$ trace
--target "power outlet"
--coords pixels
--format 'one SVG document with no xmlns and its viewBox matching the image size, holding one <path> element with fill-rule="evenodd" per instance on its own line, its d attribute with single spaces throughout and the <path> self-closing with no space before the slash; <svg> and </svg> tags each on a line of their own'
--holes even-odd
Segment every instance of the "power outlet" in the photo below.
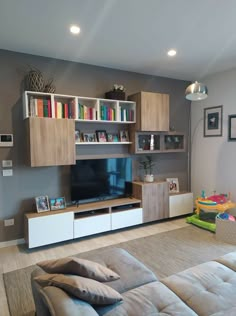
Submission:
<svg viewBox="0 0 236 316">
<path fill-rule="evenodd" d="M 4 220 L 4 226 L 13 226 L 14 224 L 14 218 L 10 219 Z"/>
</svg>

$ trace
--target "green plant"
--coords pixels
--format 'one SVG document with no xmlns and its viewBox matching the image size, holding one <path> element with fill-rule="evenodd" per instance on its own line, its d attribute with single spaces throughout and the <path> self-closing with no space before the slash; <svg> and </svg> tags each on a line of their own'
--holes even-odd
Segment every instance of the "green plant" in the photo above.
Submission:
<svg viewBox="0 0 236 316">
<path fill-rule="evenodd" d="M 145 174 L 145 175 L 152 174 L 152 171 L 155 164 L 153 161 L 151 156 L 146 156 L 146 159 L 144 160 L 139 161 L 140 167 L 140 168 L 144 170 Z"/>
</svg>

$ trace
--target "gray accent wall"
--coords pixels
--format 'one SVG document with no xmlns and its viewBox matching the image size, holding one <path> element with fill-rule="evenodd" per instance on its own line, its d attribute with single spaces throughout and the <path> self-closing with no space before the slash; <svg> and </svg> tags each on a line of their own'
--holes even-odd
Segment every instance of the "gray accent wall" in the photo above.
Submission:
<svg viewBox="0 0 236 316">
<path fill-rule="evenodd" d="M 43 73 L 44 77 L 49 79 L 53 78 L 56 86 L 56 93 L 63 94 L 93 97 L 104 97 L 104 93 L 110 90 L 114 83 L 119 83 L 125 86 L 127 95 L 141 91 L 150 91 L 170 94 L 170 126 L 181 132 L 188 134 L 190 103 L 184 99 L 184 91 L 189 82 L 184 81 L 117 70 L 101 67 L 30 55 L 0 50 L 0 133 L 14 133 L 14 147 L 6 148 L 0 146 L 0 242 L 24 238 L 24 213 L 35 211 L 34 197 L 41 195 L 47 195 L 51 197 L 65 196 L 66 200 L 70 200 L 70 166 L 55 167 L 33 168 L 26 165 L 26 140 L 27 136 L 24 129 L 23 118 L 22 94 L 24 90 L 24 77 L 30 66 L 38 68 Z M 162 154 L 154 155 L 154 159 L 157 161 L 154 172 L 155 178 L 161 180 L 167 177 L 178 177 L 181 190 L 187 190 L 187 175 L 188 157 L 187 153 Z M 13 160 L 13 177 L 3 177 L 1 162 L 8 159 Z M 137 162 L 134 155 L 134 179 L 138 179 L 140 175 Z M 15 218 L 15 226 L 4 227 L 4 219 Z"/>
</svg>

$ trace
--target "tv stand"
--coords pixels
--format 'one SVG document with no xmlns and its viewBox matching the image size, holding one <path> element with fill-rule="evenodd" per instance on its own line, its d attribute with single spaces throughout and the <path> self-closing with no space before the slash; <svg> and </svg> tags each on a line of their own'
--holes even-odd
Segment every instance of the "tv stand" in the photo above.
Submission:
<svg viewBox="0 0 236 316">
<path fill-rule="evenodd" d="M 117 199 L 100 201 L 83 204 L 77 204 L 69 207 L 63 210 L 50 211 L 39 213 L 25 213 L 25 240 L 29 248 L 32 248 L 77 238 L 127 227 L 137 225 L 143 223 L 143 211 L 141 207 L 141 200 L 133 198 L 119 198 Z"/>
</svg>

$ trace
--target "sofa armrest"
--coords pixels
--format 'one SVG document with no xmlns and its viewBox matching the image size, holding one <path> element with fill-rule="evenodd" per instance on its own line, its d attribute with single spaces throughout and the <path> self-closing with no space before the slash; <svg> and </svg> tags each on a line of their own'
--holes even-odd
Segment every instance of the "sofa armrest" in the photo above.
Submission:
<svg viewBox="0 0 236 316">
<path fill-rule="evenodd" d="M 40 290 L 40 293 L 45 305 L 47 306 L 51 316 L 77 316 L 81 315 L 86 316 L 98 316 L 97 312 L 93 308 L 90 304 L 77 298 L 73 298 L 61 289 L 53 286 L 48 286 Z"/>
</svg>

